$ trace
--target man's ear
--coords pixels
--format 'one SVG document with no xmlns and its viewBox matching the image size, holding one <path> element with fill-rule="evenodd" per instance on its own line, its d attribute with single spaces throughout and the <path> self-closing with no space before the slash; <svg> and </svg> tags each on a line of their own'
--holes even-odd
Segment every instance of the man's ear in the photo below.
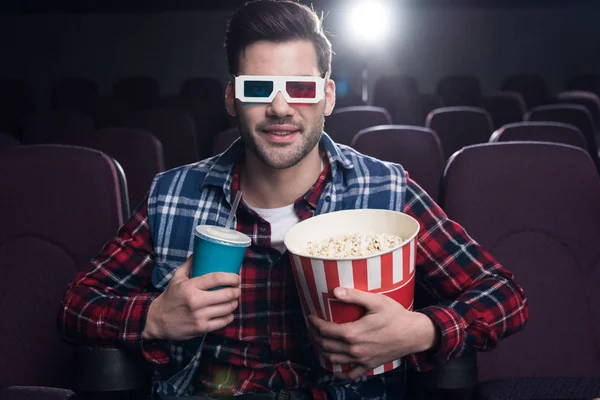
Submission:
<svg viewBox="0 0 600 400">
<path fill-rule="evenodd" d="M 336 88 L 335 83 L 332 79 L 328 79 L 326 84 L 325 91 L 325 109 L 324 116 L 330 116 L 335 106 L 336 99 L 335 88 Z"/>
<path fill-rule="evenodd" d="M 235 103 L 234 86 L 233 82 L 229 82 L 226 88 L 225 101 L 226 108 L 229 115 L 233 117 L 236 116 L 235 108 L 234 105 Z"/>
</svg>

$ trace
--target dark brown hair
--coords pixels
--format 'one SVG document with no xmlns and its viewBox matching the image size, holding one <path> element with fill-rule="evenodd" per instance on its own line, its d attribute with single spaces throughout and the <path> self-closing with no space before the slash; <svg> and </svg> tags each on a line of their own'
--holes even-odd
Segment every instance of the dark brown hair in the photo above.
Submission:
<svg viewBox="0 0 600 400">
<path fill-rule="evenodd" d="M 314 44 L 321 76 L 328 76 L 331 70 L 332 49 L 331 44 L 326 36 L 322 25 L 323 17 L 318 15 L 312 8 L 291 0 L 255 0 L 247 3 L 234 14 L 228 23 L 225 40 L 225 44 L 229 73 L 234 76 L 238 74 L 240 56 L 247 47 L 259 41 L 265 41 L 282 42 L 300 40 L 309 40 Z"/>
</svg>

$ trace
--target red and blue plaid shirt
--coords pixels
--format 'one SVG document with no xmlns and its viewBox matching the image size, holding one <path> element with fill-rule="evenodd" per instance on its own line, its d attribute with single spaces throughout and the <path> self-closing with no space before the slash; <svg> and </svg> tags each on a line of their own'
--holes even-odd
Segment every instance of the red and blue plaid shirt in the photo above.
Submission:
<svg viewBox="0 0 600 400">
<path fill-rule="evenodd" d="M 315 399 L 352 399 L 389 397 L 402 399 L 402 370 L 349 383 L 333 382 L 318 365 L 304 324 L 287 254 L 281 254 L 271 246 L 269 223 L 247 207 L 241 205 L 236 216 L 237 229 L 252 237 L 241 271 L 242 295 L 233 323 L 223 329 L 187 342 L 143 341 L 141 337 L 149 305 L 167 285 L 175 269 L 191 253 L 193 228 L 200 223 L 222 225 L 227 217 L 232 198 L 238 190 L 243 146 L 239 142 L 221 156 L 160 174 L 154 181 L 149 197 L 90 264 L 89 268 L 77 275 L 66 293 L 59 316 L 59 327 L 67 341 L 97 344 L 118 344 L 139 350 L 156 367 L 154 393 L 174 395 L 201 394 L 235 394 L 309 388 Z M 439 329 L 440 339 L 435 349 L 406 357 L 408 364 L 418 370 L 427 370 L 439 363 L 460 355 L 467 347 L 489 351 L 502 338 L 523 328 L 528 316 L 527 304 L 521 288 L 514 282 L 512 274 L 503 268 L 456 223 L 448 219 L 444 213 L 417 184 L 410 180 L 400 166 L 363 156 L 347 147 L 337 145 L 325 134 L 321 144 L 326 166 L 311 189 L 294 203 L 294 209 L 301 220 L 325 212 L 351 208 L 388 208 L 402 211 L 418 220 L 421 226 L 417 243 L 417 284 L 438 300 L 439 304 L 418 310 L 431 318 Z"/>
</svg>

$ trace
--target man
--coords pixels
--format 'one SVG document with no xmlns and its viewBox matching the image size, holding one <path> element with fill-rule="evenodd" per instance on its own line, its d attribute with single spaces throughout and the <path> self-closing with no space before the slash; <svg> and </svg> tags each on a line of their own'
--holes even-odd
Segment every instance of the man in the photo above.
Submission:
<svg viewBox="0 0 600 400">
<path fill-rule="evenodd" d="M 418 185 L 411 180 L 401 166 L 366 157 L 334 142 L 323 132 L 324 117 L 332 112 L 335 102 L 335 84 L 330 78 L 332 48 L 314 11 L 293 1 L 261 1 L 249 3 L 232 16 L 226 35 L 226 47 L 231 80 L 226 91 L 226 108 L 237 120 L 242 138 L 222 155 L 163 173 L 155 178 L 148 197 L 124 227 L 74 280 L 66 293 L 58 322 L 66 340 L 119 345 L 139 350 L 155 368 L 153 393 L 157 397 L 199 395 L 213 397 L 239 395 L 251 398 L 334 399 L 402 399 L 405 364 L 422 371 L 461 354 L 467 348 L 490 350 L 500 339 L 524 327 L 529 312 L 522 290 L 502 267 L 439 208 Z M 293 225 L 316 214 L 351 208 L 387 208 L 404 212 L 418 219 L 417 284 L 440 301 L 438 305 L 411 312 L 385 296 L 339 288 L 334 293 L 339 300 L 364 306 L 368 313 L 357 322 L 337 325 L 311 316 L 309 330 L 304 323 L 287 253 L 283 245 L 283 235 Z M 189 279 L 194 228 L 199 224 L 224 225 L 237 191 L 243 191 L 243 201 L 236 214 L 236 229 L 253 238 L 239 275 L 219 273 Z M 353 363 L 354 370 L 333 377 L 318 366 L 312 345 L 332 363 Z M 403 356 L 406 363 L 390 373 L 367 378 L 362 373 Z"/>
</svg>

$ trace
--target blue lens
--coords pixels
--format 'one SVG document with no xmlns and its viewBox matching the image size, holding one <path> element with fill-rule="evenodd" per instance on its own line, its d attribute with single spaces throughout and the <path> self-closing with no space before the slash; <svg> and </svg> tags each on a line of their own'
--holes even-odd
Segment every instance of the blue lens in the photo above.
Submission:
<svg viewBox="0 0 600 400">
<path fill-rule="evenodd" d="M 274 83 L 271 81 L 244 81 L 244 97 L 264 98 L 268 98 L 273 91 Z"/>
</svg>

